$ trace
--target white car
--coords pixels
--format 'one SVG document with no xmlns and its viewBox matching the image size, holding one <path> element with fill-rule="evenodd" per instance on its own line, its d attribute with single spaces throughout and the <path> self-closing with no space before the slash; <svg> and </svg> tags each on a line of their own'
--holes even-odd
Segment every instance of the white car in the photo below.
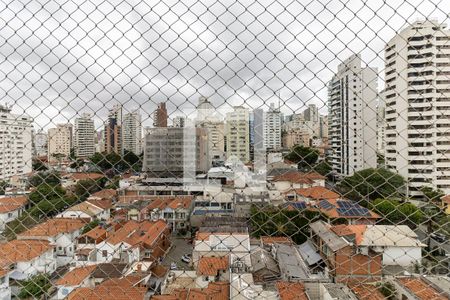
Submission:
<svg viewBox="0 0 450 300">
<path fill-rule="evenodd" d="M 182 261 L 188 264 L 191 262 L 191 254 L 186 254 L 181 257 L 181 261 Z"/>
<path fill-rule="evenodd" d="M 174 262 L 173 261 L 170 265 L 170 270 L 176 270 L 177 268 L 177 264 Z"/>
</svg>

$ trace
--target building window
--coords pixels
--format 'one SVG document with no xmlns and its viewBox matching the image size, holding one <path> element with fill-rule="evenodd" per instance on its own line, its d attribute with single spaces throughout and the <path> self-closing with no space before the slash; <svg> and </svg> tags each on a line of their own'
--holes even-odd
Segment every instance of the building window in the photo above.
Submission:
<svg viewBox="0 0 450 300">
<path fill-rule="evenodd" d="M 102 250 L 102 255 L 103 257 L 107 257 L 108 253 L 107 250 Z"/>
</svg>

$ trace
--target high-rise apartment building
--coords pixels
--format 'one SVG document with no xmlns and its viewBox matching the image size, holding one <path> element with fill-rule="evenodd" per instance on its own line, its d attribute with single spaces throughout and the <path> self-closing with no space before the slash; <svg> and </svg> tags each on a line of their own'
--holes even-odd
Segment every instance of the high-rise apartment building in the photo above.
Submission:
<svg viewBox="0 0 450 300">
<path fill-rule="evenodd" d="M 281 148 L 281 142 L 282 120 L 282 116 L 279 108 L 275 108 L 274 104 L 272 102 L 268 111 L 264 115 L 264 137 L 263 135 L 264 141 L 264 145 L 266 149 L 277 149 Z"/>
<path fill-rule="evenodd" d="M 71 148 L 73 147 L 72 142 L 72 138 L 73 132 L 71 124 L 57 124 L 55 128 L 50 128 L 48 131 L 48 157 L 50 162 L 68 158 L 70 154 Z"/>
<path fill-rule="evenodd" d="M 141 117 L 140 112 L 136 111 L 129 113 L 125 114 L 123 121 L 123 131 L 122 129 L 123 137 L 123 149 L 130 151 L 138 155 L 142 153 L 142 128 Z"/>
<path fill-rule="evenodd" d="M 210 167 L 207 139 L 208 137 L 206 130 L 202 128 L 185 128 L 168 127 L 164 128 L 147 128 L 145 135 L 144 151 L 143 172 L 147 172 L 151 177 L 177 177 L 194 179 L 196 174 L 200 172 L 207 172 Z"/>
<path fill-rule="evenodd" d="M 206 120 L 207 119 L 212 117 L 215 111 L 215 110 L 212 104 L 208 99 L 208 98 L 202 96 L 199 99 L 197 107 L 197 113 L 196 122 L 202 122 Z"/>
<path fill-rule="evenodd" d="M 105 134 L 104 141 L 104 150 L 106 153 L 110 153 L 114 152 L 118 154 L 122 154 L 122 122 L 123 118 L 122 113 L 122 105 L 116 105 L 110 110 L 107 121 L 105 125 L 104 136 Z"/>
<path fill-rule="evenodd" d="M 250 149 L 249 147 L 250 141 L 249 110 L 241 106 L 236 106 L 233 111 L 226 114 L 226 153 L 227 159 L 234 156 L 241 160 L 242 162 L 247 163 L 250 159 Z"/>
<path fill-rule="evenodd" d="M 329 85 L 328 96 L 329 118 L 329 140 L 331 148 L 331 155 L 330 160 L 334 174 L 339 177 L 352 175 L 353 173 L 366 168 L 376 167 L 377 156 L 376 155 L 376 110 L 377 88 L 377 69 L 369 67 L 362 67 L 362 62 L 359 54 L 350 57 L 338 66 L 338 71 L 333 77 Z"/>
<path fill-rule="evenodd" d="M 38 157 L 43 157 L 47 156 L 48 139 L 48 135 L 41 129 L 40 129 L 36 132 L 33 129 L 32 133 L 33 137 L 33 156 Z"/>
<path fill-rule="evenodd" d="M 10 108 L 5 106 L 0 106 L 0 117 L 2 121 L 0 124 L 0 180 L 7 180 L 16 175 L 20 176 L 31 172 L 32 168 L 32 120 L 29 116 L 12 114 Z"/>
<path fill-rule="evenodd" d="M 95 153 L 95 133 L 96 133 L 93 119 L 92 119 L 90 114 L 84 114 L 80 117 L 75 119 L 74 134 L 74 142 L 75 154 L 77 158 L 87 158 L 91 156 Z"/>
<path fill-rule="evenodd" d="M 436 21 L 427 20 L 416 22 L 404 29 L 387 43 L 385 50 L 385 80 L 386 84 L 384 93 L 386 126 L 385 136 L 386 146 L 385 156 L 387 166 L 396 171 L 406 179 L 408 183 L 409 196 L 413 198 L 422 198 L 421 189 L 424 185 L 443 190 L 445 194 L 450 194 L 450 79 L 450 31 L 445 26 Z"/>
<path fill-rule="evenodd" d="M 159 103 L 157 109 L 154 111 L 153 116 L 153 126 L 156 127 L 167 127 L 168 123 L 167 124 L 168 115 L 166 105 L 166 103 L 162 102 L 163 103 Z"/>
<path fill-rule="evenodd" d="M 181 128 L 185 127 L 186 119 L 186 118 L 181 116 L 177 116 L 173 118 L 173 127 Z"/>
</svg>

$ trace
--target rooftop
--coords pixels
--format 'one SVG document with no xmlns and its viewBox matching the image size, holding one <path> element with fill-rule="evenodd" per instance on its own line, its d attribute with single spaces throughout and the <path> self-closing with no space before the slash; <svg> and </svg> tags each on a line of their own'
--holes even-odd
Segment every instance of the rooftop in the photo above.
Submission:
<svg viewBox="0 0 450 300">
<path fill-rule="evenodd" d="M 320 186 L 315 186 L 313 187 L 297 189 L 294 189 L 290 191 L 286 192 L 287 193 L 294 191 L 293 192 L 298 195 L 306 198 L 310 198 L 311 200 L 332 199 L 336 199 L 340 198 L 340 195 L 324 187 Z"/>
<path fill-rule="evenodd" d="M 324 283 L 323 285 L 333 299 L 346 300 L 359 300 L 356 296 L 348 287 L 343 284 L 329 283 Z"/>
<path fill-rule="evenodd" d="M 66 177 L 76 181 L 81 180 L 87 180 L 91 179 L 92 180 L 96 180 L 105 177 L 105 175 L 104 174 L 96 173 L 69 173 Z"/>
<path fill-rule="evenodd" d="M 4 197 L 0 198 L 0 213 L 5 213 L 9 212 L 14 211 L 24 206 L 28 203 L 28 198 L 25 196 L 17 196 L 15 197 Z"/>
<path fill-rule="evenodd" d="M 290 245 L 294 244 L 294 243 L 290 237 L 284 236 L 261 236 L 260 239 L 262 244 L 265 245 L 271 245 L 275 243 L 282 244 L 286 244 Z"/>
<path fill-rule="evenodd" d="M 317 221 L 309 225 L 313 233 L 319 236 L 321 240 L 323 240 L 332 251 L 336 251 L 350 245 L 344 238 L 339 236 L 329 229 L 329 225 L 322 221 Z"/>
<path fill-rule="evenodd" d="M 309 300 L 309 299 L 306 293 L 305 288 L 303 284 L 299 282 L 293 282 L 279 281 L 276 283 L 276 287 L 278 291 L 281 300 Z"/>
<path fill-rule="evenodd" d="M 398 278 L 397 281 L 404 287 L 413 294 L 420 300 L 445 300 L 449 298 L 443 294 L 444 293 L 437 290 L 432 286 L 421 278 L 417 277 L 406 277 L 404 278 Z"/>
<path fill-rule="evenodd" d="M 22 262 L 28 261 L 37 257 L 54 248 L 48 241 L 40 240 L 13 240 L 5 243 L 0 244 L 0 267 L 6 267 L 13 263 Z"/>
<path fill-rule="evenodd" d="M 124 224 L 124 226 L 114 232 L 113 231 L 105 241 L 108 243 L 115 245 L 122 242 L 126 243 L 131 246 L 135 245 L 140 244 L 152 245 L 156 240 L 168 227 L 167 223 L 162 219 L 155 221 L 150 221 L 146 220 L 141 222 L 131 220 Z"/>
<path fill-rule="evenodd" d="M 349 287 L 352 291 L 357 296 L 359 300 L 385 300 L 386 298 L 379 290 L 377 286 L 374 284 L 368 284 L 357 282 L 359 283 L 353 283 L 348 284 Z"/>
<path fill-rule="evenodd" d="M 115 196 L 117 195 L 117 190 L 113 189 L 104 189 L 102 190 L 101 190 L 92 194 L 89 198 L 95 198 L 106 199 L 110 199 Z"/>
<path fill-rule="evenodd" d="M 53 237 L 59 234 L 67 233 L 71 233 L 75 231 L 80 230 L 86 223 L 83 219 L 60 218 L 54 218 L 48 220 L 43 223 L 39 224 L 32 228 L 18 235 L 20 239 L 28 237 Z"/>
<path fill-rule="evenodd" d="M 86 266 L 75 268 L 70 271 L 63 276 L 62 278 L 58 279 L 55 283 L 56 285 L 73 286 L 79 285 L 89 276 L 90 276 L 97 266 L 95 265 L 89 265 L 91 266 Z"/>
<path fill-rule="evenodd" d="M 197 269 L 197 274 L 199 275 L 216 276 L 219 272 L 220 271 L 225 271 L 228 269 L 229 265 L 229 260 L 228 256 L 225 256 L 221 257 L 203 257 L 199 259 Z"/>
</svg>

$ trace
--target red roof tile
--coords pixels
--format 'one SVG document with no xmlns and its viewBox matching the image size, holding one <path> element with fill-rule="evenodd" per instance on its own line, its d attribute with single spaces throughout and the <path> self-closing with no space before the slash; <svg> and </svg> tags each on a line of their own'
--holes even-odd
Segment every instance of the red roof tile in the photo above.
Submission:
<svg viewBox="0 0 450 300">
<path fill-rule="evenodd" d="M 290 237 L 282 236 L 262 236 L 260 237 L 262 244 L 269 245 L 271 245 L 275 243 L 283 244 L 287 244 L 292 245 L 293 243 L 292 239 Z"/>
<path fill-rule="evenodd" d="M 197 274 L 202 275 L 212 276 L 216 276 L 217 275 L 219 271 L 226 271 L 228 268 L 228 263 L 229 259 L 227 255 L 223 257 L 203 257 L 199 259 L 197 269 Z"/>
<path fill-rule="evenodd" d="M 378 289 L 376 285 L 372 284 L 356 283 L 350 283 L 352 284 L 348 284 L 349 288 L 357 295 L 358 299 L 363 300 L 385 300 L 386 298 Z"/>
<path fill-rule="evenodd" d="M 278 281 L 276 284 L 279 294 L 281 300 L 308 300 L 303 284 L 299 282 L 292 282 Z"/>
<path fill-rule="evenodd" d="M 293 190 L 297 195 L 313 199 L 311 200 L 330 199 L 337 199 L 341 196 L 340 195 L 324 187 L 320 186 L 316 186 L 312 187 L 299 189 L 295 189 Z"/>
<path fill-rule="evenodd" d="M 48 241 L 40 240 L 13 240 L 5 243 L 0 244 L 0 266 L 2 268 L 14 263 L 28 261 L 43 254 L 44 253 L 54 248 Z"/>
<path fill-rule="evenodd" d="M 417 297 L 422 300 L 447 300 L 447 297 L 441 294 L 435 289 L 420 278 L 408 277 L 410 278 L 399 278 L 398 281 L 405 287 L 410 291 Z"/>
<path fill-rule="evenodd" d="M 55 283 L 57 285 L 71 286 L 75 286 L 81 284 L 94 270 L 97 266 L 95 265 L 91 265 L 89 266 L 79 267 L 72 270 L 65 274 L 62 278 L 58 279 Z"/>
<path fill-rule="evenodd" d="M 80 229 L 87 223 L 82 219 L 60 218 L 53 218 L 55 219 L 50 219 L 43 223 L 39 224 L 32 228 L 18 235 L 19 238 L 26 237 L 52 237 L 62 233 L 70 233 Z"/>
</svg>

